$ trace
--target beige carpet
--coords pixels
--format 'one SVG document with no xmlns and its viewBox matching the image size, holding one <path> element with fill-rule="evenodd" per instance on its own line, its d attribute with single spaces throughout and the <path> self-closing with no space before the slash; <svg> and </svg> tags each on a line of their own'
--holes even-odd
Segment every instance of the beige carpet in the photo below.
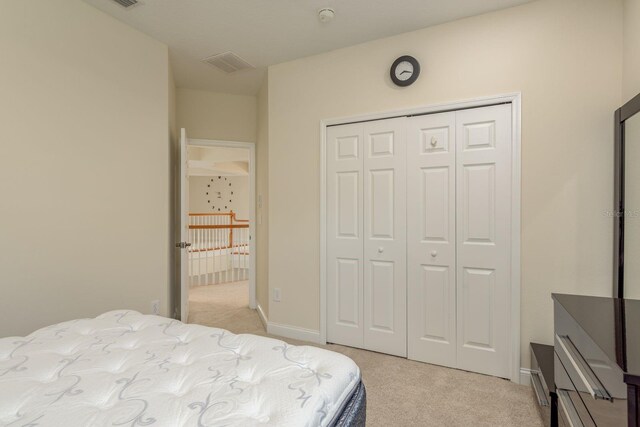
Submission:
<svg viewBox="0 0 640 427">
<path fill-rule="evenodd" d="M 413 361 L 401 358 L 338 345 L 320 346 L 347 355 L 359 365 L 367 391 L 367 426 L 541 426 L 530 388 L 496 378 Z M 248 282 L 237 282 L 230 284 L 204 286 L 192 290 L 190 294 L 190 309 L 189 322 L 218 327 L 237 333 L 267 334 L 256 312 L 248 308 Z M 283 339 L 294 344 L 307 344 L 295 340 Z"/>
</svg>

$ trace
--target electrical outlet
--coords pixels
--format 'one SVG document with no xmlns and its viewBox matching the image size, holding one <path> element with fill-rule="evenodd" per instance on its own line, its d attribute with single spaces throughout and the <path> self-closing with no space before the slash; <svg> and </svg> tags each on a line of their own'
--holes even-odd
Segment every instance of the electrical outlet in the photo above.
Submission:
<svg viewBox="0 0 640 427">
<path fill-rule="evenodd" d="M 155 315 L 159 315 L 160 311 L 160 300 L 154 300 L 152 301 L 151 302 L 151 314 Z"/>
<path fill-rule="evenodd" d="M 280 302 L 281 300 L 281 289 L 279 288 L 274 288 L 274 292 L 273 297 L 274 302 Z"/>
</svg>

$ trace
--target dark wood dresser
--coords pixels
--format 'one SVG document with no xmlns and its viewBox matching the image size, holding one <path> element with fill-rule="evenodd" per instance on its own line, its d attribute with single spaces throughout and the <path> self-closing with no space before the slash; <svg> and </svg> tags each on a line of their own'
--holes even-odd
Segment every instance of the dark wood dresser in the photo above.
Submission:
<svg viewBox="0 0 640 427">
<path fill-rule="evenodd" d="M 531 369 L 530 371 L 534 400 L 543 421 L 543 425 L 547 427 L 558 427 L 557 413 L 557 396 L 555 387 L 554 370 L 554 347 L 549 345 L 530 343 L 531 357 Z"/>
<path fill-rule="evenodd" d="M 554 378 L 558 402 L 558 425 L 563 426 L 627 426 L 640 427 L 639 413 L 640 385 L 640 300 L 633 300 L 572 295 L 553 294 L 554 306 Z"/>
</svg>

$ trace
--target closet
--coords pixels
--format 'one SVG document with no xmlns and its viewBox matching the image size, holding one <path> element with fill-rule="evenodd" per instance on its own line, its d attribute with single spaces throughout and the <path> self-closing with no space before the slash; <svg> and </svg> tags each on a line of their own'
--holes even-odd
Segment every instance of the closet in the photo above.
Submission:
<svg viewBox="0 0 640 427">
<path fill-rule="evenodd" d="M 451 367 L 509 378 L 510 341 L 511 191 L 512 158 L 511 103 L 478 108 L 333 126 L 327 128 L 326 153 L 326 231 L 327 341 Z"/>
</svg>

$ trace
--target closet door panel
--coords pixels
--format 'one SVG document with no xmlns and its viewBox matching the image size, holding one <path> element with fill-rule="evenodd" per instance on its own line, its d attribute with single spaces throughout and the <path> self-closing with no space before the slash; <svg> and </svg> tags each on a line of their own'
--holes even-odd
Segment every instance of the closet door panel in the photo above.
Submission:
<svg viewBox="0 0 640 427">
<path fill-rule="evenodd" d="M 406 356 L 406 190 L 404 125 L 406 118 L 401 118 L 364 123 L 364 236 L 364 347 L 367 349 L 400 356 Z"/>
<path fill-rule="evenodd" d="M 361 305 L 360 301 L 361 297 L 360 285 L 361 275 L 360 271 L 361 263 L 358 259 L 342 258 L 335 258 L 335 279 L 337 310 L 335 318 L 336 324 L 357 328 L 361 325 L 360 319 Z"/>
<path fill-rule="evenodd" d="M 363 347 L 363 279 L 363 194 L 363 125 L 358 124 L 327 128 L 327 135 L 327 341 L 357 347 Z"/>
<path fill-rule="evenodd" d="M 408 357 L 412 359 L 452 367 L 456 367 L 456 274 L 455 257 L 456 253 L 455 224 L 455 112 L 412 117 L 407 120 L 407 198 L 408 326 Z"/>
<path fill-rule="evenodd" d="M 394 333 L 395 327 L 395 321 L 394 316 L 396 312 L 395 301 L 395 288 L 393 285 L 395 282 L 395 263 L 388 261 L 372 261 L 369 263 L 370 271 L 370 314 L 371 312 L 370 327 L 373 330 Z"/>
<path fill-rule="evenodd" d="M 457 184 L 457 227 L 458 231 L 457 264 L 458 287 L 457 298 L 457 315 L 458 368 L 506 378 L 510 377 L 509 346 L 510 305 L 511 201 L 511 105 L 494 106 L 456 112 Z"/>
<path fill-rule="evenodd" d="M 396 196 L 395 179 L 395 169 L 373 169 L 369 171 L 369 193 L 368 191 L 369 199 L 370 237 L 377 239 L 394 239 L 394 235 L 396 207 L 394 201 Z"/>
<path fill-rule="evenodd" d="M 450 224 L 454 223 L 453 218 L 450 217 L 452 213 L 450 208 L 451 194 L 453 183 L 450 177 L 453 169 L 448 166 L 426 166 L 421 168 L 417 177 L 417 183 L 420 187 L 418 197 L 420 219 L 419 238 L 424 242 L 433 242 L 441 243 L 450 241 Z"/>
</svg>

